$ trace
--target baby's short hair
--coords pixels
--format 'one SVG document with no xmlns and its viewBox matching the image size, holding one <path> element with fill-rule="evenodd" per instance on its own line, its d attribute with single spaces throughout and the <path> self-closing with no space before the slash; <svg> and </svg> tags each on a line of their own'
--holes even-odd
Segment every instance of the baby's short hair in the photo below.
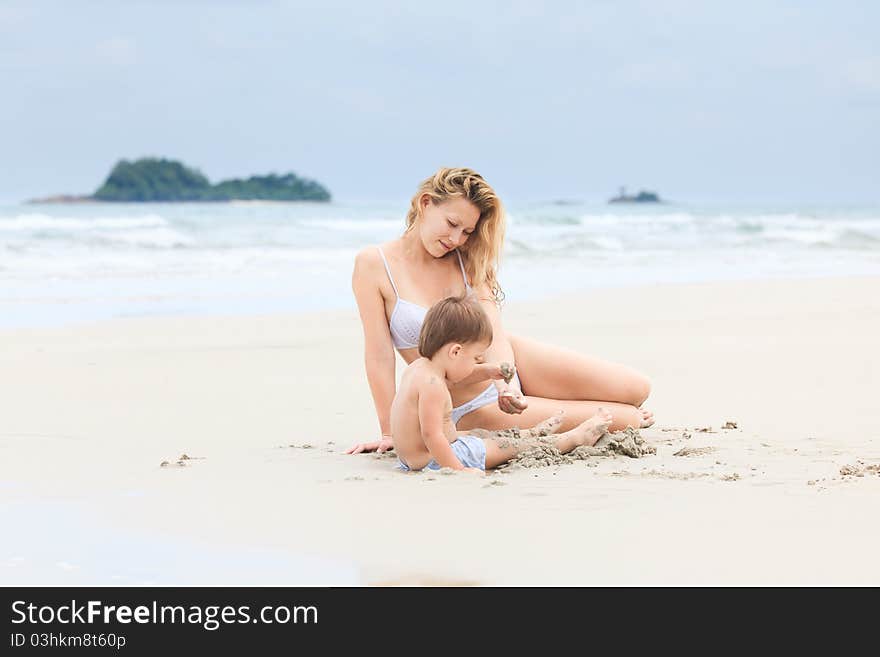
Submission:
<svg viewBox="0 0 880 657">
<path fill-rule="evenodd" d="M 426 314 L 420 333 L 418 349 L 421 356 L 431 359 L 445 344 L 454 343 L 464 344 L 481 341 L 492 342 L 493 332 L 489 318 L 474 296 L 466 294 L 462 296 L 447 297 L 433 305 Z"/>
</svg>

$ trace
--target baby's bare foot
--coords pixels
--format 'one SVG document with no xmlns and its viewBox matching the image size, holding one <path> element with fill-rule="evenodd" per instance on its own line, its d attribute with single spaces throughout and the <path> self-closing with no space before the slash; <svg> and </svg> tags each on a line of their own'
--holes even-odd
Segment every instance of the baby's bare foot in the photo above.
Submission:
<svg viewBox="0 0 880 657">
<path fill-rule="evenodd" d="M 655 420 L 651 411 L 643 409 L 639 409 L 641 415 L 641 419 L 640 428 L 645 428 L 649 427 L 654 424 Z"/>
<path fill-rule="evenodd" d="M 599 408 L 594 416 L 579 425 L 570 431 L 572 435 L 578 445 L 592 446 L 598 441 L 600 437 L 606 433 L 613 420 L 611 413 L 603 408 Z"/>
<path fill-rule="evenodd" d="M 532 434 L 536 437 L 541 437 L 556 433 L 562 425 L 565 411 L 561 409 L 560 411 L 535 425 L 532 429 Z"/>
</svg>

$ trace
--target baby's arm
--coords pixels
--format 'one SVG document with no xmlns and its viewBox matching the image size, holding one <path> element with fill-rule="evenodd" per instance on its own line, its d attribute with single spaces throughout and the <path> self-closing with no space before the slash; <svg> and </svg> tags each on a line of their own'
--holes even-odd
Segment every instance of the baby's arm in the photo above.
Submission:
<svg viewBox="0 0 880 657">
<path fill-rule="evenodd" d="M 451 448 L 448 438 L 444 431 L 444 409 L 449 400 L 449 394 L 444 382 L 432 376 L 428 381 L 420 385 L 419 392 L 418 407 L 419 421 L 422 438 L 433 459 L 442 467 L 449 467 L 459 471 L 465 468 Z"/>
<path fill-rule="evenodd" d="M 472 374 L 455 385 L 475 383 L 490 380 L 499 380 L 506 379 L 505 373 L 504 363 L 480 363 L 475 366 Z M 512 371 L 510 375 L 512 378 Z"/>
</svg>

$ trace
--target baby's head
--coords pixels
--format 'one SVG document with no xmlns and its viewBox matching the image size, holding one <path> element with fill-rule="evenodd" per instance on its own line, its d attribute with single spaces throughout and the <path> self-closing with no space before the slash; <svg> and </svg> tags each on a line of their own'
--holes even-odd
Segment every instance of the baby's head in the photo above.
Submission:
<svg viewBox="0 0 880 657">
<path fill-rule="evenodd" d="M 492 342 L 493 332 L 488 316 L 475 298 L 470 295 L 445 298 L 432 306 L 426 315 L 421 330 L 419 342 L 419 354 L 435 362 L 439 359 L 446 371 L 447 379 L 454 383 L 464 379 L 472 373 L 476 364 L 482 361 L 486 350 Z"/>
</svg>

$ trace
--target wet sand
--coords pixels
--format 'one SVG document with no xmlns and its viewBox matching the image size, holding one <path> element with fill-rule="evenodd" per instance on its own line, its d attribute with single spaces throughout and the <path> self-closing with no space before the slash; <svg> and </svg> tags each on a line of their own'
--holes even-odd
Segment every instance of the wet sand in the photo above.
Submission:
<svg viewBox="0 0 880 657">
<path fill-rule="evenodd" d="M 647 287 L 596 291 L 533 303 L 508 302 L 503 313 L 507 329 L 632 365 L 649 375 L 655 388 L 648 403 L 658 423 L 639 433 L 655 451 L 633 457 L 609 450 L 605 439 L 588 453 L 509 467 L 481 478 L 472 475 L 396 472 L 393 454 L 346 456 L 342 452 L 355 441 L 372 439 L 378 431 L 362 366 L 362 338 L 356 312 L 241 318 L 122 319 L 69 328 L 0 332 L 0 521 L 15 527 L 16 541 L 0 544 L 0 583 L 105 583 L 114 573 L 102 572 L 90 531 L 105 545 L 117 536 L 133 567 L 120 582 L 189 583 L 185 560 L 223 553 L 214 570 L 199 569 L 199 581 L 246 583 L 248 568 L 227 555 L 266 553 L 290 558 L 276 584 L 294 584 L 309 571 L 309 585 L 323 578 L 296 564 L 318 561 L 336 569 L 327 583 L 408 584 L 880 584 L 880 530 L 875 522 L 880 491 L 880 432 L 875 417 L 880 379 L 880 280 L 851 278 Z M 181 548 L 181 563 L 161 577 L 172 556 L 155 557 L 131 548 L 141 536 Z M 61 517 L 74 518 L 85 534 L 75 542 Z M 112 566 L 124 572 L 124 557 Z"/>
</svg>

